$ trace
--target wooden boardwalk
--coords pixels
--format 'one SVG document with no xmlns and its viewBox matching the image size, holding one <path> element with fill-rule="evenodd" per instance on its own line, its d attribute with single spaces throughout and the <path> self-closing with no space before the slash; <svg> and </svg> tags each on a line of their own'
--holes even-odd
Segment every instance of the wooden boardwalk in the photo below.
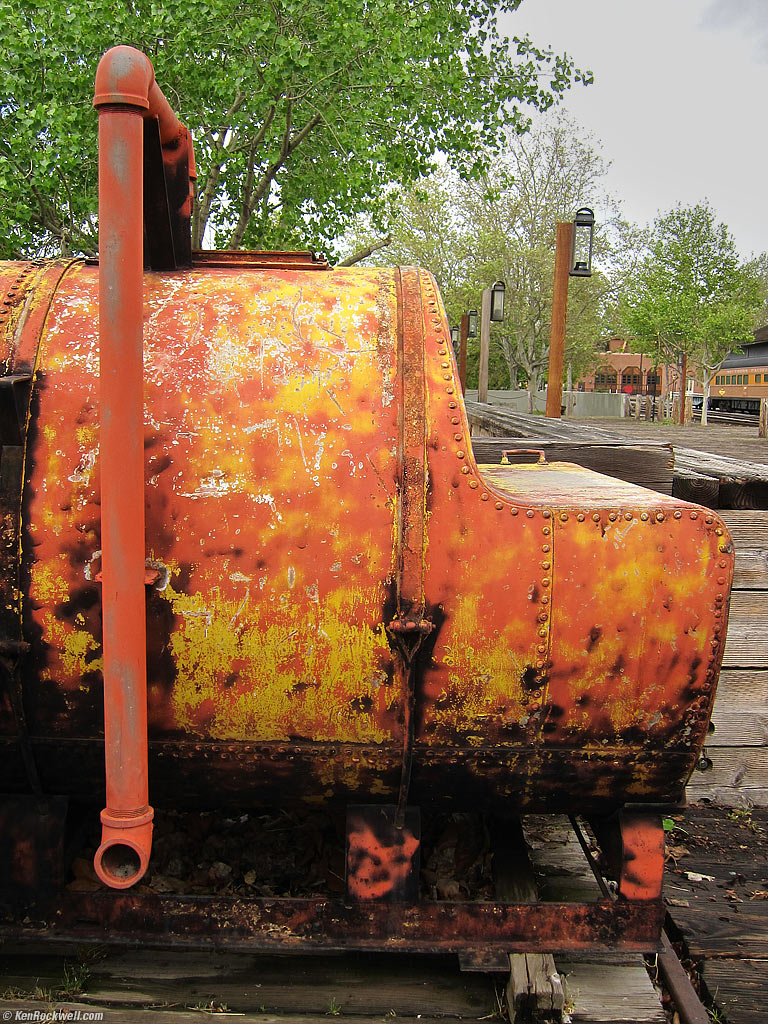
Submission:
<svg viewBox="0 0 768 1024">
<path fill-rule="evenodd" d="M 604 419 L 591 418 L 587 419 L 567 419 L 568 423 L 576 427 L 599 428 L 633 441 L 656 441 L 682 448 L 698 450 L 712 455 L 768 465 L 768 439 L 757 438 L 757 423 L 753 426 L 710 424 L 704 427 L 696 423 L 684 427 L 630 418 Z"/>
<path fill-rule="evenodd" d="M 699 965 L 707 996 L 721 1009 L 727 1024 L 763 1024 L 768 1018 L 768 809 L 726 811 L 718 807 L 696 806 L 675 817 L 676 828 L 669 836 L 665 890 L 670 914 L 687 948 L 690 958 Z"/>
<path fill-rule="evenodd" d="M 522 447 L 527 440 L 533 448 L 550 445 L 599 446 L 606 450 L 614 448 L 614 475 L 621 476 L 626 469 L 622 467 L 630 450 L 639 446 L 648 454 L 654 447 L 674 453 L 672 493 L 681 498 L 713 508 L 745 508 L 768 509 L 768 462 L 749 460 L 746 454 L 754 454 L 756 459 L 766 459 L 767 443 L 753 436 L 749 427 L 717 425 L 705 428 L 694 425 L 683 429 L 642 420 L 620 419 L 553 419 L 514 412 L 502 406 L 466 402 L 466 408 L 472 434 L 473 449 L 479 454 L 493 438 L 498 449 L 506 441 L 516 439 Z M 720 453 L 726 451 L 737 452 L 737 457 Z M 728 438 L 727 444 L 718 442 L 718 438 Z M 580 463 L 594 469 L 588 461 Z M 698 448 L 686 447 L 693 442 Z M 663 485 L 658 489 L 669 493 Z"/>
</svg>

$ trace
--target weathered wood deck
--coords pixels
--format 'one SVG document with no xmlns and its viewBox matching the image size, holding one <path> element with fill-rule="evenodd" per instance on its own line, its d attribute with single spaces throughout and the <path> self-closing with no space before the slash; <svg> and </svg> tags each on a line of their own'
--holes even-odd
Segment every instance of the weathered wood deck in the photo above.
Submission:
<svg viewBox="0 0 768 1024">
<path fill-rule="evenodd" d="M 728 1024 L 762 1024 L 767 1019 L 768 969 L 768 810 L 762 809 L 727 812 L 720 808 L 699 805 L 676 817 L 677 828 L 670 837 L 665 888 L 670 914 L 684 941 L 692 960 L 699 964 L 706 992 L 721 1010 Z"/>
<path fill-rule="evenodd" d="M 639 420 L 586 420 L 554 419 L 512 412 L 500 407 L 468 401 L 466 408 L 473 435 L 473 450 L 482 451 L 489 438 L 528 440 L 530 448 L 556 444 L 578 446 L 590 445 L 616 449 L 615 465 L 619 468 L 628 455 L 628 446 L 640 445 L 645 449 L 668 446 L 674 451 L 673 494 L 712 508 L 745 508 L 768 509 L 768 442 L 754 437 L 750 427 L 715 425 L 704 427 L 693 425 L 683 428 Z M 738 458 L 725 454 L 742 451 Z M 654 488 L 668 493 L 666 486 Z M 607 467 L 602 472 L 612 473 Z"/>
</svg>

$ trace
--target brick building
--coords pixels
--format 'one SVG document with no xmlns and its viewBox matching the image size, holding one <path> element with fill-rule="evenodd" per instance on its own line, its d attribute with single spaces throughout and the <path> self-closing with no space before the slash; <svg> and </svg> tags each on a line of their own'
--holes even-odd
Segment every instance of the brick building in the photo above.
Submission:
<svg viewBox="0 0 768 1024">
<path fill-rule="evenodd" d="M 607 351 L 597 356 L 595 369 L 576 383 L 576 390 L 588 392 L 605 392 L 635 394 L 654 394 L 658 397 L 665 397 L 679 390 L 680 370 L 677 366 L 665 364 L 655 367 L 653 357 L 632 351 L 631 342 L 615 336 L 609 340 Z M 687 384 L 687 393 L 701 392 L 701 384 L 689 374 Z"/>
</svg>

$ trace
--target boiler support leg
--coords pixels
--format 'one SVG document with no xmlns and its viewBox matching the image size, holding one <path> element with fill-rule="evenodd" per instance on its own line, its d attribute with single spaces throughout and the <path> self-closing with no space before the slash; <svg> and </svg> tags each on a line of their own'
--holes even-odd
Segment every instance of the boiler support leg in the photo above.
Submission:
<svg viewBox="0 0 768 1024">
<path fill-rule="evenodd" d="M 347 893 L 355 900 L 372 900 L 392 902 L 417 902 L 419 893 L 420 847 L 421 828 L 419 807 L 405 807 L 403 825 L 398 824 L 403 809 L 395 805 L 358 805 L 347 807 L 346 869 Z"/>
<path fill-rule="evenodd" d="M 664 862 L 664 838 L 661 813 L 643 808 L 624 808 L 608 819 L 591 819 L 590 823 L 606 858 L 608 874 L 618 882 L 619 898 L 646 901 L 661 900 Z"/>
</svg>

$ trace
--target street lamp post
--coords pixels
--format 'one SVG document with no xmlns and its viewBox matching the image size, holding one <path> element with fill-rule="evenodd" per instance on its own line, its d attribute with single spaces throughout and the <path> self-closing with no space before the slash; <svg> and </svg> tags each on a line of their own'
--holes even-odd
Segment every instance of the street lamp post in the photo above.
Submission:
<svg viewBox="0 0 768 1024">
<path fill-rule="evenodd" d="M 557 222 L 549 362 L 546 409 L 546 417 L 551 418 L 561 418 L 562 385 L 567 309 L 568 285 L 570 276 L 586 277 L 591 275 L 594 216 L 592 210 L 586 207 L 578 210 L 573 222 Z"/>
<path fill-rule="evenodd" d="M 462 395 L 466 392 L 467 358 L 467 338 L 477 338 L 478 318 L 478 311 L 470 308 L 469 312 L 461 317 L 460 326 L 460 340 L 459 373 Z"/>
<path fill-rule="evenodd" d="M 480 323 L 480 349 L 478 391 L 478 402 L 487 403 L 490 341 L 490 322 L 502 322 L 504 313 L 504 303 L 505 285 L 503 281 L 497 281 L 491 288 L 487 288 L 483 291 L 482 296 Z"/>
</svg>

